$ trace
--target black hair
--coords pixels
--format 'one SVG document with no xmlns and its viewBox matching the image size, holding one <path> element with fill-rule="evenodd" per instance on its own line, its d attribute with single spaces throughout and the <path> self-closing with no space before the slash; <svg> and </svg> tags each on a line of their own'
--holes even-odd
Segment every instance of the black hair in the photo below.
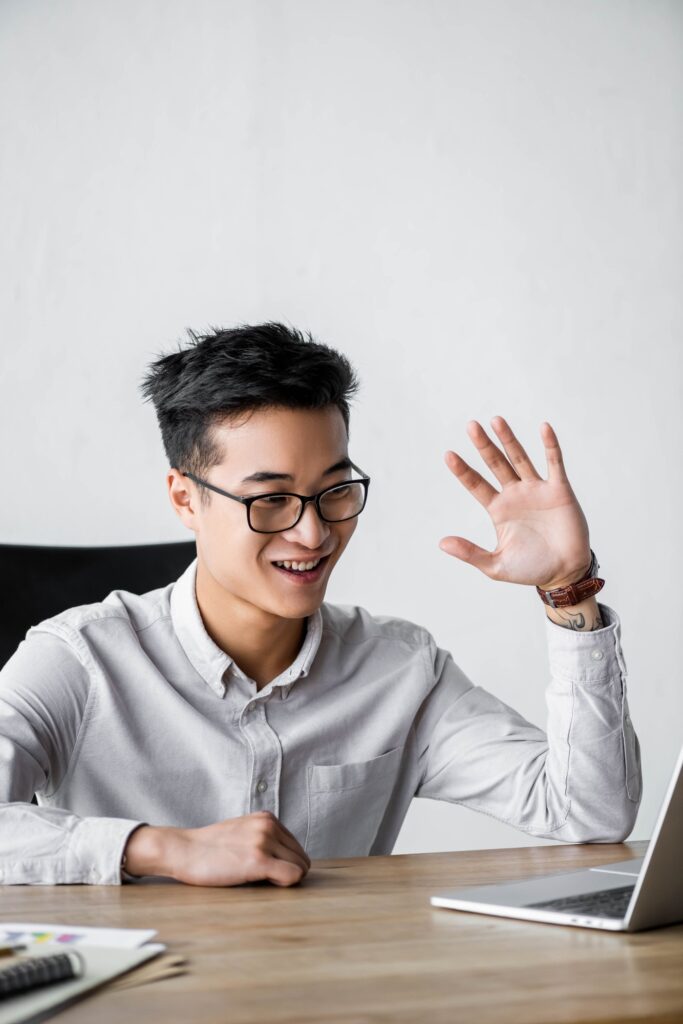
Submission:
<svg viewBox="0 0 683 1024">
<path fill-rule="evenodd" d="M 188 329 L 189 346 L 159 357 L 150 365 L 141 385 L 143 397 L 154 405 L 166 454 L 172 467 L 202 476 L 209 467 L 221 461 L 224 455 L 213 438 L 212 427 L 223 419 L 265 408 L 320 409 L 333 405 L 340 409 L 348 434 L 349 426 L 349 402 L 358 390 L 358 381 L 353 368 L 344 355 L 291 327 L 275 322 L 216 330 L 203 336 Z"/>
</svg>

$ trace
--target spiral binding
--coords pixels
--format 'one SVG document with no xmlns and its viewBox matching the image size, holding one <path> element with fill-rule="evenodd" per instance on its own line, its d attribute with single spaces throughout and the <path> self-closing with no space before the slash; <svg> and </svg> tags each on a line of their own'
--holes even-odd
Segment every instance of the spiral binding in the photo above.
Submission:
<svg viewBox="0 0 683 1024">
<path fill-rule="evenodd" d="M 77 952 L 70 952 L 42 957 L 26 958 L 0 970 L 0 999 L 47 984 L 80 976 L 83 972 L 83 960 Z"/>
</svg>

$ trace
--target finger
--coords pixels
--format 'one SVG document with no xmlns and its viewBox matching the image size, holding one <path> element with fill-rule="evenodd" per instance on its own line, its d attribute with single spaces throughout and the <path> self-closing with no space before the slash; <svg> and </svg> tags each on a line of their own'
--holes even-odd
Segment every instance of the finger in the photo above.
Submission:
<svg viewBox="0 0 683 1024">
<path fill-rule="evenodd" d="M 285 828 L 284 833 L 275 836 L 287 849 L 294 853 L 303 860 L 307 867 L 310 867 L 310 858 L 304 849 L 294 837 Z"/>
<path fill-rule="evenodd" d="M 489 577 L 493 577 L 495 570 L 495 553 L 489 552 L 464 538 L 452 536 L 441 539 L 439 544 L 440 548 L 447 553 L 461 560 L 473 565 Z"/>
<path fill-rule="evenodd" d="M 527 453 L 504 418 L 496 415 L 491 421 L 493 428 L 502 444 L 509 459 L 517 475 L 522 479 L 541 479 Z"/>
<path fill-rule="evenodd" d="M 475 419 L 466 424 L 468 434 L 484 461 L 501 485 L 517 482 L 519 478 L 517 474 L 506 457 L 488 436 L 481 425 Z"/>
<path fill-rule="evenodd" d="M 279 828 L 275 833 L 274 838 L 291 851 L 302 858 L 305 864 L 309 867 L 311 862 L 309 856 L 297 840 L 282 824 L 278 822 Z"/>
<path fill-rule="evenodd" d="M 301 866 L 286 860 L 275 857 L 270 857 L 266 863 L 263 877 L 270 881 L 274 884 L 280 886 L 289 886 L 294 885 L 301 881 L 306 872 Z"/>
<path fill-rule="evenodd" d="M 260 816 L 268 818 L 272 821 L 273 827 L 273 837 L 294 852 L 302 856 L 310 868 L 310 859 L 304 849 L 296 838 L 284 825 L 281 821 L 269 812 L 254 812 Z"/>
<path fill-rule="evenodd" d="M 310 860 L 307 855 L 302 850 L 301 852 L 294 850 L 282 843 L 275 841 L 272 846 L 271 850 L 272 854 L 282 860 L 298 865 L 305 875 L 310 867 Z"/>
<path fill-rule="evenodd" d="M 496 489 L 475 470 L 466 463 L 457 453 L 450 451 L 445 454 L 445 460 L 450 470 L 481 505 L 486 508 L 499 493 Z"/>
<path fill-rule="evenodd" d="M 555 482 L 567 482 L 567 477 L 564 465 L 563 458 L 558 439 L 554 430 L 548 422 L 544 422 L 541 427 L 541 437 L 544 444 L 548 471 L 548 480 Z"/>
</svg>

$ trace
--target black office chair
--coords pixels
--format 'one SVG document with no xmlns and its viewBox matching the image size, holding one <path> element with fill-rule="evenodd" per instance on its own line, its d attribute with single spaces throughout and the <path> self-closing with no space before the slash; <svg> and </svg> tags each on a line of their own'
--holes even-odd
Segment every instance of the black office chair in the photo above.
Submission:
<svg viewBox="0 0 683 1024">
<path fill-rule="evenodd" d="M 178 578 L 195 557 L 196 549 L 194 542 L 112 547 L 58 547 L 19 545 L 0 545 L 0 585 L 6 597 L 0 618 L 0 668 L 9 659 L 31 626 L 70 607 L 101 601 L 113 590 L 120 589 L 140 594 L 164 586 Z"/>
</svg>

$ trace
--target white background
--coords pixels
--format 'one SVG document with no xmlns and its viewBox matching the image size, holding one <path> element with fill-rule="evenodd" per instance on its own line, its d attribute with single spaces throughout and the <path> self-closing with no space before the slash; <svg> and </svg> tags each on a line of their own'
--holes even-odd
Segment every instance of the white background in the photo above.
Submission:
<svg viewBox="0 0 683 1024">
<path fill-rule="evenodd" d="M 373 478 L 370 506 L 327 596 L 426 624 L 472 678 L 537 722 L 543 722 L 547 667 L 543 609 L 533 591 L 494 582 L 438 551 L 439 537 L 454 532 L 491 546 L 487 515 L 450 476 L 441 459 L 447 446 L 471 454 L 464 423 L 503 413 L 540 461 L 539 423 L 554 423 L 608 583 L 602 596 L 622 617 L 632 713 L 643 747 L 645 793 L 635 837 L 647 836 L 682 737 L 681 441 L 683 6 L 661 0 L 479 0 L 195 1 L 169 0 L 4 0 L 0 8 L 0 274 L 2 482 L 0 537 L 4 542 L 111 544 L 186 538 L 164 495 L 165 464 L 152 410 L 136 392 L 146 362 L 183 339 L 183 330 L 283 318 L 347 352 L 364 381 L 352 422 L 351 455 Z M 527 841 L 509 827 L 457 807 L 416 800 L 396 851 L 516 845 Z M 412 480 L 413 502 L 394 501 L 406 478 Z"/>
</svg>

